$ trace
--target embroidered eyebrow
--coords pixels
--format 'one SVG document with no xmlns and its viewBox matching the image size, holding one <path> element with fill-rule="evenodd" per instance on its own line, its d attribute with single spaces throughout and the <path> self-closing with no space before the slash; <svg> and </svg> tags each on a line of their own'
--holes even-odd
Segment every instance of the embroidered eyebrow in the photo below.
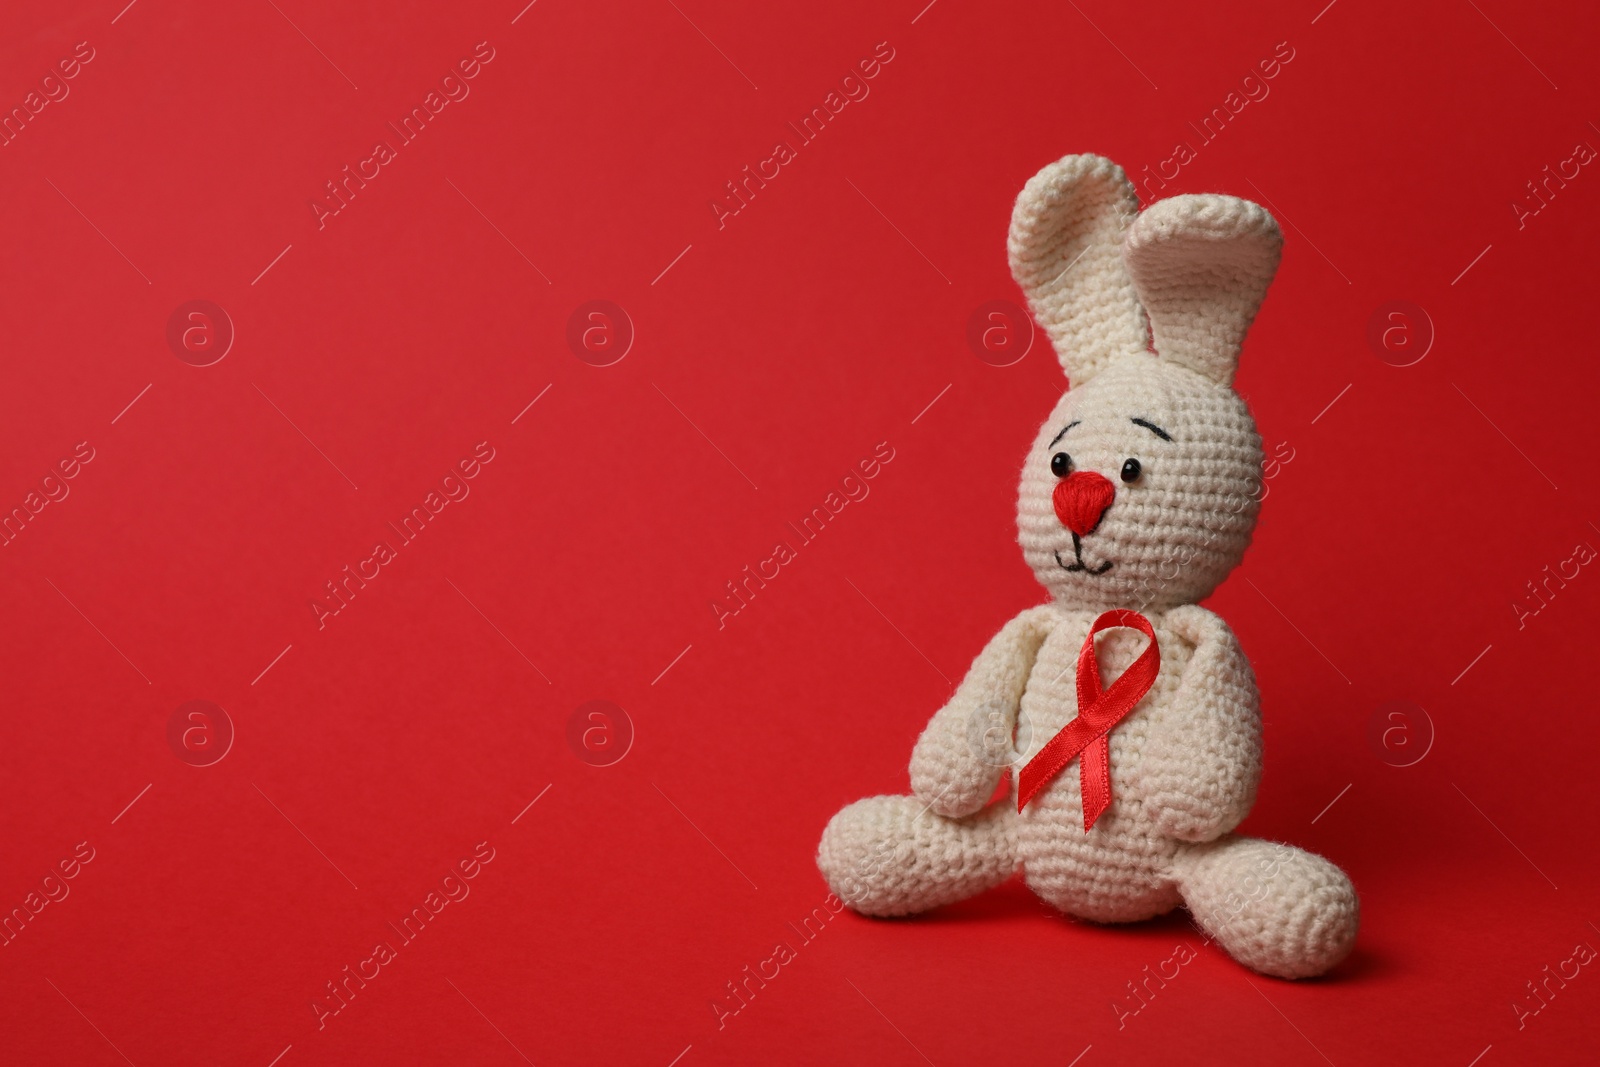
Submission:
<svg viewBox="0 0 1600 1067">
<path fill-rule="evenodd" d="M 1074 420 L 1068 424 L 1053 438 L 1048 447 L 1053 447 L 1066 433 L 1070 429 L 1079 424 L 1082 420 Z"/>
<path fill-rule="evenodd" d="M 1147 429 L 1154 433 L 1162 439 L 1169 442 L 1173 440 L 1170 434 L 1158 426 L 1142 418 L 1135 417 L 1131 419 L 1132 423 Z"/>
</svg>

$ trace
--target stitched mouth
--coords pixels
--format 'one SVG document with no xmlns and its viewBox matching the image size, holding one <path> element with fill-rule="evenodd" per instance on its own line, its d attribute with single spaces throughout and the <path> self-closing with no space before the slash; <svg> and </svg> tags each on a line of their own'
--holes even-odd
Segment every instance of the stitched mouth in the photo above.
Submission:
<svg viewBox="0 0 1600 1067">
<path fill-rule="evenodd" d="M 1059 566 L 1069 572 L 1080 572 L 1094 576 L 1103 575 L 1112 568 L 1113 562 L 1107 559 L 1097 567 L 1090 567 L 1083 561 L 1081 539 L 1078 534 L 1072 533 L 1075 561 L 1072 565 L 1066 564 L 1063 560 L 1059 549 L 1054 553 Z"/>
</svg>

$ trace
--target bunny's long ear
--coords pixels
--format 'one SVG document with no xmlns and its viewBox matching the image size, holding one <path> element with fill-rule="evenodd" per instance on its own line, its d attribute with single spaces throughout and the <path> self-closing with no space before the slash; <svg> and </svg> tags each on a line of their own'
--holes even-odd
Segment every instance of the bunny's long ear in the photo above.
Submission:
<svg viewBox="0 0 1600 1067">
<path fill-rule="evenodd" d="M 1266 293 L 1279 261 L 1283 236 L 1269 212 L 1254 203 L 1223 195 L 1177 195 L 1149 206 L 1128 229 L 1123 252 L 1139 298 L 1150 317 L 1156 352 L 1226 385 L 1233 381 L 1242 341 Z"/>
<path fill-rule="evenodd" d="M 1073 387 L 1082 384 L 1119 355 L 1148 351 L 1148 327 L 1122 254 L 1123 237 L 1138 210 L 1137 194 L 1120 166 L 1095 155 L 1073 155 L 1051 164 L 1029 180 L 1017 199 L 1010 224 L 1008 248 L 1011 271 L 1026 296 L 1035 317 L 1045 327 Z"/>
</svg>

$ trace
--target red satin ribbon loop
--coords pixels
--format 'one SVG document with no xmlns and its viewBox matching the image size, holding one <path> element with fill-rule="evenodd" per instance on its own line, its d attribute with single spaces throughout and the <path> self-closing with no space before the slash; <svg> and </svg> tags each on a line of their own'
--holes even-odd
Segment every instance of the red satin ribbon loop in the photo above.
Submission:
<svg viewBox="0 0 1600 1067">
<path fill-rule="evenodd" d="M 1077 693 L 1078 715 L 1061 730 L 1024 766 L 1018 777 L 1018 812 L 1073 759 L 1080 756 L 1080 779 L 1086 833 L 1110 805 L 1109 733 L 1150 690 L 1159 672 L 1160 654 L 1153 627 L 1147 618 L 1137 612 L 1119 609 L 1105 612 L 1095 620 L 1080 651 L 1077 667 Z M 1102 689 L 1095 653 L 1095 638 L 1101 631 L 1123 626 L 1143 632 L 1150 640 L 1143 653 L 1107 688 Z"/>
</svg>

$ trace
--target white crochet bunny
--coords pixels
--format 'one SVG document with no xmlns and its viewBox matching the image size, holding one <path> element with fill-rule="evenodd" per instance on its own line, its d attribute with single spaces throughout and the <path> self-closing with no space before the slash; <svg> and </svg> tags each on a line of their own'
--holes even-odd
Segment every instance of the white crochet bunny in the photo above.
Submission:
<svg viewBox="0 0 1600 1067">
<path fill-rule="evenodd" d="M 1252 669 L 1226 623 L 1199 605 L 1242 559 L 1258 513 L 1262 452 L 1251 414 L 1231 386 L 1242 340 L 1275 272 L 1283 239 L 1272 216 L 1256 204 L 1220 195 L 1178 195 L 1143 210 L 1121 168 L 1098 156 L 1065 157 L 1031 179 L 1015 203 L 1008 244 L 1012 272 L 1060 356 L 1071 386 L 1039 432 L 1021 475 L 1018 523 L 1024 556 L 1054 600 L 1016 616 L 983 650 L 948 704 L 935 715 L 915 745 L 910 768 L 913 796 L 878 796 L 847 806 L 829 822 L 817 860 L 834 893 L 860 913 L 887 916 L 921 912 L 995 887 L 1021 868 L 1032 891 L 1067 914 L 1104 923 L 1143 920 L 1185 904 L 1197 925 L 1241 963 L 1289 979 L 1321 974 L 1347 956 L 1357 933 L 1359 902 L 1347 877 L 1334 864 L 1306 851 L 1231 834 L 1252 807 L 1261 770 L 1261 721 Z M 1016 770 L 1006 799 L 989 804 L 1006 769 Z"/>
</svg>

